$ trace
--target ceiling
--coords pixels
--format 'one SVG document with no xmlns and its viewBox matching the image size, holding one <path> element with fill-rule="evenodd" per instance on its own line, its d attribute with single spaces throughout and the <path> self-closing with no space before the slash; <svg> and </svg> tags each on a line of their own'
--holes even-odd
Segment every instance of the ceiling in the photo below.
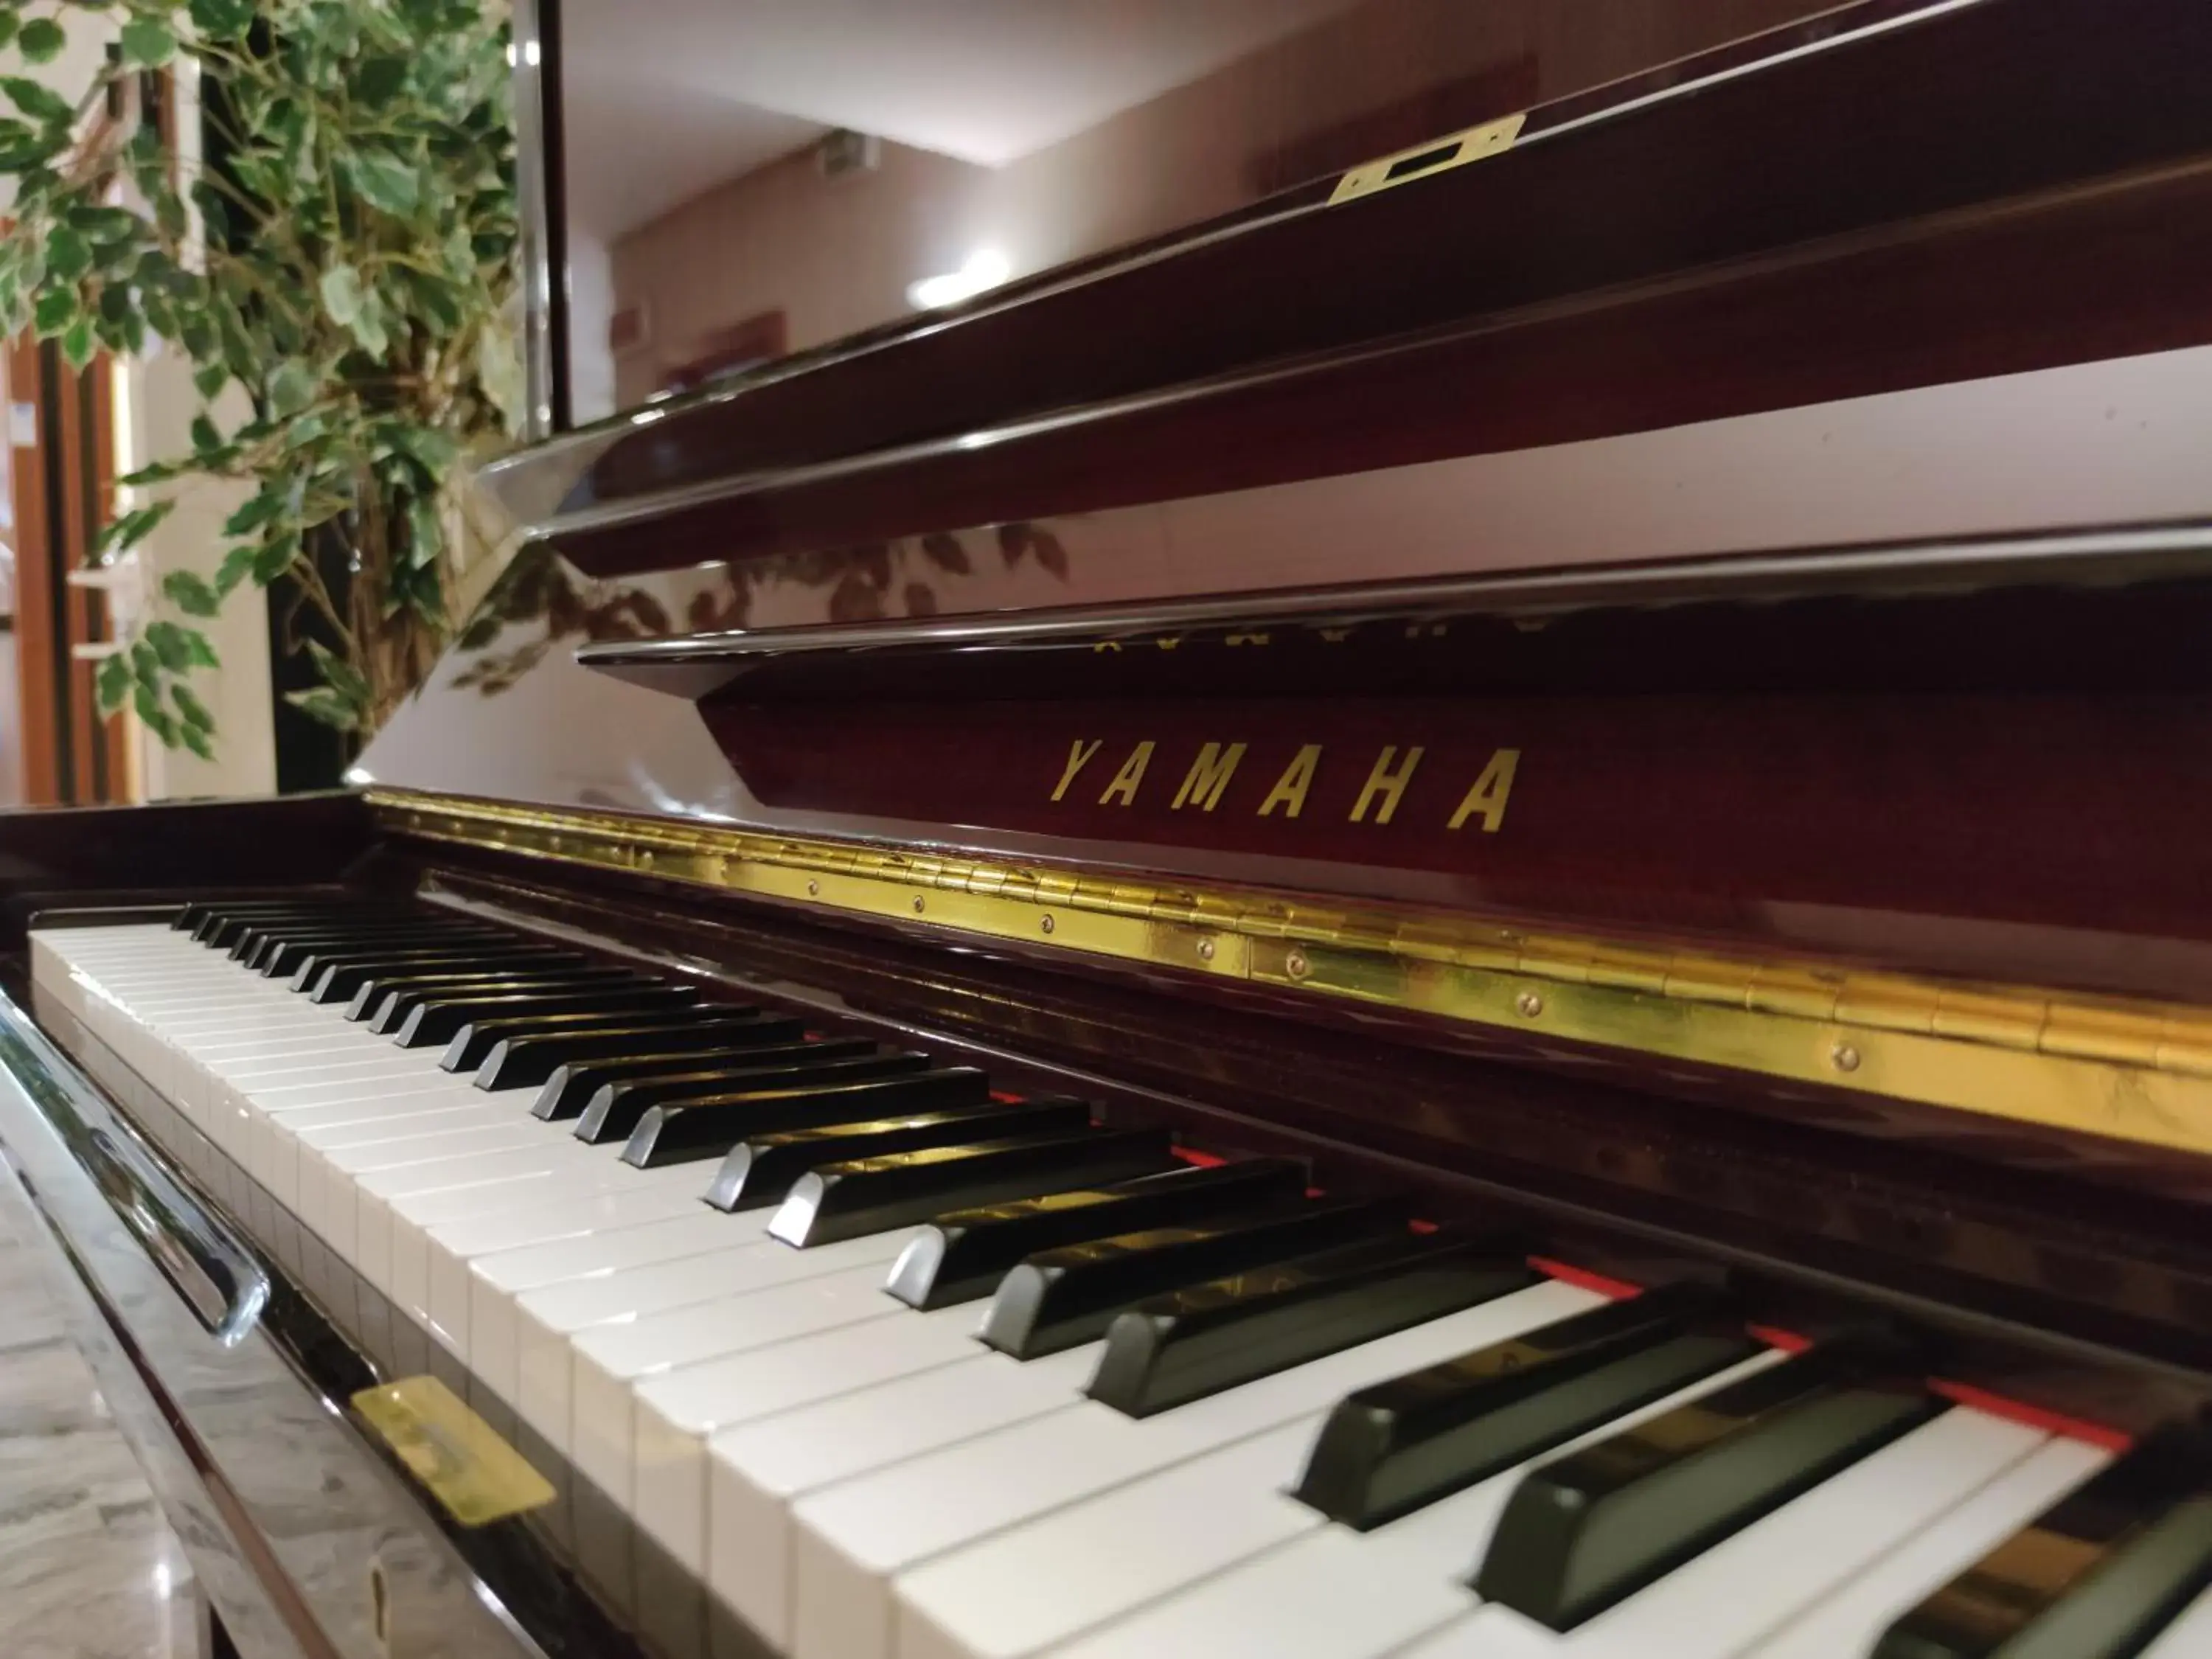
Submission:
<svg viewBox="0 0 2212 1659">
<path fill-rule="evenodd" d="M 1348 8 L 1356 0 L 565 0 L 562 16 L 569 211 L 574 233 L 608 241 L 715 184 L 803 146 L 833 127 L 849 127 L 985 166 L 1000 166 L 1086 129 Z"/>
</svg>

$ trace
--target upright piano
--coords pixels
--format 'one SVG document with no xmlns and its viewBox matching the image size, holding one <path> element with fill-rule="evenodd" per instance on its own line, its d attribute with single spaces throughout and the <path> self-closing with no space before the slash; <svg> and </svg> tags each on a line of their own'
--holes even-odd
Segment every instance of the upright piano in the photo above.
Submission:
<svg viewBox="0 0 2212 1659">
<path fill-rule="evenodd" d="M 2196 0 L 1863 0 L 1776 33 L 1451 136 L 1208 224 L 548 441 L 484 468 L 471 507 L 495 580 L 449 656 L 331 796 L 14 816 L 0 824 L 9 975 L 0 1012 L 0 1209 L 52 1247 L 73 1322 L 238 1654 L 837 1659 L 2203 1659 L 2212 1643 L 2212 11 Z"/>
</svg>

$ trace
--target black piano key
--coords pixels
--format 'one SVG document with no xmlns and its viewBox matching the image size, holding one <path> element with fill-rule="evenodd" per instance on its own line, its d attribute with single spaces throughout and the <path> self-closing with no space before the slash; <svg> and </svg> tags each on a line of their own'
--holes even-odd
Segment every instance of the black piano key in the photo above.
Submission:
<svg viewBox="0 0 2212 1659">
<path fill-rule="evenodd" d="M 927 1149 L 822 1167 L 802 1176 L 769 1225 L 771 1236 L 803 1248 L 908 1224 L 941 1212 L 1157 1171 L 1171 1159 L 1171 1139 L 1164 1129 L 1096 1130 L 1073 1136 Z"/>
<path fill-rule="evenodd" d="M 732 1098 L 811 1084 L 823 1085 L 923 1072 L 930 1066 L 927 1055 L 886 1049 L 862 1038 L 836 1038 L 750 1054 L 727 1067 L 703 1066 L 603 1086 L 586 1104 L 574 1132 L 578 1139 L 594 1144 L 628 1140 L 648 1109 L 673 1101 Z"/>
<path fill-rule="evenodd" d="M 1259 1205 L 1296 1201 L 1306 1187 L 1305 1170 L 1294 1159 L 1253 1158 L 1211 1167 L 1187 1165 L 1114 1185 L 1072 1190 L 939 1216 L 902 1252 L 885 1289 L 891 1296 L 918 1310 L 930 1310 L 987 1297 L 1022 1259 L 1040 1251 L 1146 1228 L 1201 1222 L 1251 1211 Z"/>
<path fill-rule="evenodd" d="M 2138 1653 L 2212 1581 L 2212 1488 L 2203 1443 L 2193 1430 L 2174 1429 L 2150 1436 L 1902 1616 L 1889 1627 L 1875 1647 L 1873 1659 L 2124 1659 Z"/>
<path fill-rule="evenodd" d="M 495 951 L 512 943 L 512 935 L 486 932 L 446 933 L 410 928 L 384 933 L 265 939 L 246 957 L 246 966 L 270 978 L 291 979 L 313 957 L 338 952 L 364 951 L 381 945 L 404 945 L 420 949 L 440 944 Z"/>
<path fill-rule="evenodd" d="M 243 908 L 212 911 L 193 929 L 195 940 L 215 949 L 228 951 L 241 933 L 264 921 L 301 920 L 313 915 L 326 919 L 343 919 L 349 915 L 400 915 L 410 913 L 407 907 L 368 905 L 316 907 L 306 905 L 289 907 L 279 905 L 254 911 Z"/>
<path fill-rule="evenodd" d="M 547 984 L 630 985 L 653 982 L 633 970 L 599 963 L 572 966 L 478 966 L 434 972 L 408 972 L 378 977 L 357 991 L 348 1008 L 348 1018 L 366 1022 L 371 1030 L 384 1035 L 396 1030 L 415 1006 L 440 996 L 477 993 L 489 994 L 503 988 L 528 988 Z"/>
<path fill-rule="evenodd" d="M 618 1059 L 644 1051 L 688 1048 L 695 1053 L 722 1050 L 733 1042 L 754 1036 L 762 1045 L 803 1041 L 805 1024 L 797 1018 L 734 1006 L 717 1008 L 710 1014 L 676 1026 L 629 1025 L 606 1031 L 504 1038 L 495 1043 L 476 1072 L 476 1085 L 486 1091 L 541 1085 L 566 1063 Z"/>
<path fill-rule="evenodd" d="M 513 934 L 480 928 L 458 929 L 417 922 L 401 922 L 357 928 L 272 929 L 246 933 L 233 952 L 247 969 L 274 976 L 297 964 L 301 957 L 317 949 L 353 948 L 375 944 L 452 942 L 490 944 L 513 939 Z"/>
<path fill-rule="evenodd" d="M 833 1083 L 821 1079 L 781 1091 L 763 1090 L 708 1098 L 684 1098 L 652 1107 L 641 1116 L 621 1155 L 624 1161 L 641 1169 L 726 1156 L 738 1142 L 752 1135 L 826 1123 L 849 1123 L 894 1115 L 981 1103 L 989 1098 L 988 1076 L 975 1068 L 954 1067 L 860 1080 L 842 1070 Z"/>
<path fill-rule="evenodd" d="M 1332 1519 L 1361 1530 L 1371 1528 L 1498 1474 L 1754 1355 L 1759 1345 L 1725 1319 L 1726 1298 L 1715 1288 L 1686 1282 L 1654 1289 L 1359 1391 L 1339 1403 L 1323 1425 L 1294 1496 Z"/>
<path fill-rule="evenodd" d="M 985 1343 L 1019 1358 L 1034 1358 L 1103 1336 L 1116 1314 L 1152 1297 L 1235 1273 L 1401 1231 L 1406 1212 L 1395 1203 L 1368 1200 L 1321 1200 L 1256 1208 L 1213 1220 L 1137 1230 L 1034 1254 L 1006 1273 L 998 1287 L 981 1333 Z"/>
<path fill-rule="evenodd" d="M 306 958 L 293 975 L 292 984 L 314 1002 L 325 1004 L 348 1001 L 356 989 L 384 973 L 450 970 L 480 963 L 493 965 L 582 966 L 586 959 L 577 953 L 520 942 L 495 946 L 468 945 L 410 945 L 349 951 L 325 951 Z"/>
<path fill-rule="evenodd" d="M 741 1042 L 726 1041 L 710 1048 L 695 1050 L 677 1046 L 673 1042 L 655 1041 L 653 1052 L 602 1061 L 572 1061 L 558 1066 L 545 1082 L 532 1110 L 533 1115 L 548 1121 L 579 1119 L 599 1091 L 622 1085 L 670 1079 L 714 1079 L 788 1049 L 795 1053 L 829 1048 L 850 1056 L 872 1052 L 873 1045 L 861 1039 L 825 1039 L 813 1042 L 781 1035 L 781 1021 L 763 1021 L 763 1029 L 776 1032 L 768 1042 L 756 1047 L 748 1030 Z"/>
<path fill-rule="evenodd" d="M 708 1205 L 732 1213 L 780 1202 L 801 1175 L 825 1164 L 927 1147 L 1084 1129 L 1091 1121 L 1089 1103 L 1063 1097 L 1043 1097 L 1012 1104 L 985 1099 L 963 1106 L 755 1133 L 729 1147 L 704 1198 Z"/>
<path fill-rule="evenodd" d="M 1145 1417 L 1532 1285 L 1542 1278 L 1512 1241 L 1499 1234 L 1407 1231 L 1223 1277 L 1152 1298 L 1118 1315 L 1109 1328 L 1105 1350 L 1085 1393 L 1132 1417 Z"/>
<path fill-rule="evenodd" d="M 497 1047 L 510 1041 L 606 1033 L 623 1029 L 643 1035 L 657 1029 L 677 1030 L 713 1017 L 720 1006 L 679 1000 L 674 1004 L 612 1015 L 592 1006 L 550 1013 L 533 1013 L 471 1021 L 457 1030 L 441 1055 L 439 1065 L 447 1072 L 471 1074 L 480 1070 Z"/>
<path fill-rule="evenodd" d="M 1844 1468 L 1934 1417 L 1945 1405 L 1897 1365 L 1898 1351 L 1882 1343 L 1844 1339 L 1824 1344 L 1534 1471 L 1514 1490 L 1473 1583 L 1478 1593 L 1560 1632 L 1571 1629 Z"/>
<path fill-rule="evenodd" d="M 393 1035 L 400 1048 L 444 1047 L 464 1028 L 480 1021 L 526 1014 L 548 1015 L 595 1012 L 611 1015 L 636 1013 L 650 1009 L 696 1004 L 699 994 L 695 987 L 647 981 L 633 986 L 573 990 L 559 989 L 477 994 L 427 1000 L 414 1008 Z"/>
<path fill-rule="evenodd" d="M 228 949 L 230 956 L 251 969 L 258 969 L 270 949 L 295 939 L 337 945 L 356 939 L 385 939 L 416 936 L 428 930 L 426 923 L 410 921 L 361 924 L 303 923 L 296 925 L 251 923 L 238 933 Z"/>
<path fill-rule="evenodd" d="M 253 919 L 305 916 L 310 914 L 343 915 L 349 910 L 363 911 L 372 908 L 353 902 L 335 899 L 321 902 L 285 899 L 224 903 L 212 902 L 188 905 L 173 925 L 190 933 L 196 942 L 214 945 L 219 933 L 227 939 Z M 385 912 L 392 913 L 392 907 L 385 906 Z"/>
</svg>

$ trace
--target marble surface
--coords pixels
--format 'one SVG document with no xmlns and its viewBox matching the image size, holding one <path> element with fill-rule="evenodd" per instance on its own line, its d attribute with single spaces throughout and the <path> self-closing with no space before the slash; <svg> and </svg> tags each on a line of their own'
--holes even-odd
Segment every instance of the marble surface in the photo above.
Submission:
<svg viewBox="0 0 2212 1659">
<path fill-rule="evenodd" d="M 46 1283 L 40 1254 L 7 1231 L 13 1218 L 0 1211 L 0 1650 L 10 1659 L 202 1659 L 197 1598 L 188 1564 L 81 1355 L 70 1341 Z"/>
</svg>

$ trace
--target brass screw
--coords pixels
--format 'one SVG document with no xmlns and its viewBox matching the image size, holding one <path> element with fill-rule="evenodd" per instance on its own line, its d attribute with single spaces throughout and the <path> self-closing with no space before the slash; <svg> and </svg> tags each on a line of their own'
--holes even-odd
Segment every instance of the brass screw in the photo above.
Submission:
<svg viewBox="0 0 2212 1659">
<path fill-rule="evenodd" d="M 916 895 L 912 901 L 912 908 L 918 915 L 925 910 L 925 899 L 921 895 Z"/>
<path fill-rule="evenodd" d="M 1287 973 L 1294 979 L 1302 979 L 1307 976 L 1310 970 L 1308 957 L 1301 951 L 1293 949 L 1286 957 L 1285 966 Z"/>
<path fill-rule="evenodd" d="M 818 896 L 820 891 L 818 880 L 810 879 L 806 884 L 806 892 L 809 896 Z"/>
<path fill-rule="evenodd" d="M 1534 992 L 1522 992 L 1516 1000 L 1516 1006 L 1518 1012 L 1525 1018 L 1534 1018 L 1543 1012 L 1544 1004 L 1541 997 Z"/>
<path fill-rule="evenodd" d="M 1214 942 L 1210 939 L 1201 939 L 1197 943 L 1196 949 L 1197 954 L 1202 961 L 1212 961 L 1215 956 L 1216 947 Z"/>
<path fill-rule="evenodd" d="M 1861 1059 L 1859 1052 L 1850 1044 L 1839 1042 L 1832 1050 L 1832 1060 L 1838 1069 L 1847 1073 L 1857 1070 Z"/>
<path fill-rule="evenodd" d="M 1041 927 L 1042 932 L 1048 935 L 1054 932 L 1055 925 L 1054 917 L 1047 913 L 1041 919 Z"/>
</svg>

